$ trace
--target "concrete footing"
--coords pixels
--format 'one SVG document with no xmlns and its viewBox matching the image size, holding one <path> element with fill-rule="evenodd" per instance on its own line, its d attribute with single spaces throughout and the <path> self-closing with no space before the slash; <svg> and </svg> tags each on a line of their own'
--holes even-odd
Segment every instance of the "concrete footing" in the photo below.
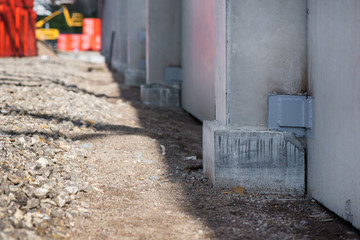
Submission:
<svg viewBox="0 0 360 240">
<path fill-rule="evenodd" d="M 267 193 L 274 193 L 303 195 L 305 192 L 305 154 L 303 144 L 292 133 L 271 131 L 247 128 L 238 128 L 221 125 L 216 121 L 205 121 L 203 127 L 203 161 L 205 173 L 216 187 L 224 187 L 243 186 L 248 192 Z"/>
<path fill-rule="evenodd" d="M 170 85 L 154 84 L 150 84 L 146 85 L 141 85 L 141 100 L 145 105 L 161 107 L 180 107 L 180 86 L 178 85 L 174 85 L 168 86 Z"/>
<path fill-rule="evenodd" d="M 126 70 L 125 71 L 125 85 L 132 86 L 140 86 L 146 82 L 146 71 L 142 70 L 134 69 L 128 69 Z"/>
<path fill-rule="evenodd" d="M 123 73 L 124 74 L 127 68 L 127 64 L 126 63 L 122 63 L 118 61 L 115 61 L 111 63 L 111 70 L 115 70 L 120 73 Z"/>
</svg>

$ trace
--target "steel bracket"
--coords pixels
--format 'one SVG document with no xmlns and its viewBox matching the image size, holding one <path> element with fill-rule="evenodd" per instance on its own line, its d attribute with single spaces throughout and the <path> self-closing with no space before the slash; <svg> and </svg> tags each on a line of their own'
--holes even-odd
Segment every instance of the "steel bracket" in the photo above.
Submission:
<svg viewBox="0 0 360 240">
<path fill-rule="evenodd" d="M 182 68 L 180 67 L 167 67 L 166 69 L 165 67 L 164 78 L 164 82 L 167 84 L 181 84 L 183 76 L 182 72 Z"/>
<path fill-rule="evenodd" d="M 285 131 L 292 132 L 297 135 L 301 137 L 305 136 L 313 138 L 313 111 L 313 98 L 308 96 L 286 95 L 279 95 L 271 94 L 268 98 L 268 128 L 272 130 Z"/>
</svg>

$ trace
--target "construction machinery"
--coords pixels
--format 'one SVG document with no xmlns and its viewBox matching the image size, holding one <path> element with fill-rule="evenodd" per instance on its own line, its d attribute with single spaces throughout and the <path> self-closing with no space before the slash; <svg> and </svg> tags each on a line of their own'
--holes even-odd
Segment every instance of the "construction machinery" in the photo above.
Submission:
<svg viewBox="0 0 360 240">
<path fill-rule="evenodd" d="M 67 24 L 70 27 L 80 27 L 82 26 L 83 16 L 81 13 L 72 13 L 71 17 L 70 14 L 66 6 L 62 6 L 60 9 L 54 12 L 50 15 L 36 22 L 36 37 L 37 39 L 42 41 L 49 40 L 54 40 L 58 39 L 60 33 L 58 29 L 54 28 L 43 28 L 46 22 L 47 22 L 53 18 L 63 13 Z"/>
</svg>

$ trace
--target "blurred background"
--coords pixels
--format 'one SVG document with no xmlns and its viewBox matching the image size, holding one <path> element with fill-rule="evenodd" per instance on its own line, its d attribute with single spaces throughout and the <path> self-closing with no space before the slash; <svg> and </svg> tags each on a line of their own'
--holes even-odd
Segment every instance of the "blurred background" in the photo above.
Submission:
<svg viewBox="0 0 360 240">
<path fill-rule="evenodd" d="M 51 51 L 99 51 L 101 47 L 101 21 L 98 17 L 98 0 L 2 0 L 0 3 L 0 57 L 12 57 L 35 56 L 43 48 L 47 48 Z"/>
</svg>

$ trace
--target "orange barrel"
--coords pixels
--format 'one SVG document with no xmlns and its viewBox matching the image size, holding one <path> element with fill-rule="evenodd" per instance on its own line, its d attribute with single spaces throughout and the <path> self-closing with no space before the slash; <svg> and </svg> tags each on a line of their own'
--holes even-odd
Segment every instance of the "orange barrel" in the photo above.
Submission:
<svg viewBox="0 0 360 240">
<path fill-rule="evenodd" d="M 95 35 L 101 35 L 101 19 L 97 18 L 84 18 L 83 21 L 83 34 L 86 35 L 92 36 Z"/>
<path fill-rule="evenodd" d="M 91 37 L 91 50 L 96 51 L 100 51 L 101 49 L 101 35 L 95 35 Z"/>
<path fill-rule="evenodd" d="M 80 49 L 81 38 L 81 34 L 70 34 L 70 42 L 69 46 L 68 51 L 79 51 Z"/>
<path fill-rule="evenodd" d="M 83 21 L 83 35 L 93 36 L 95 32 L 93 31 L 95 31 L 94 27 L 95 29 L 95 22 L 93 18 L 84 18 Z"/>
<path fill-rule="evenodd" d="M 81 35 L 81 39 L 80 48 L 79 50 L 82 51 L 86 51 L 90 50 L 91 46 L 91 36 L 87 35 L 83 35 L 85 34 Z"/>
<path fill-rule="evenodd" d="M 97 18 L 95 19 L 94 20 L 94 35 L 101 35 L 101 19 Z"/>
<path fill-rule="evenodd" d="M 57 49 L 60 50 L 65 51 L 67 50 L 68 42 L 68 34 L 60 34 L 57 41 Z"/>
</svg>

